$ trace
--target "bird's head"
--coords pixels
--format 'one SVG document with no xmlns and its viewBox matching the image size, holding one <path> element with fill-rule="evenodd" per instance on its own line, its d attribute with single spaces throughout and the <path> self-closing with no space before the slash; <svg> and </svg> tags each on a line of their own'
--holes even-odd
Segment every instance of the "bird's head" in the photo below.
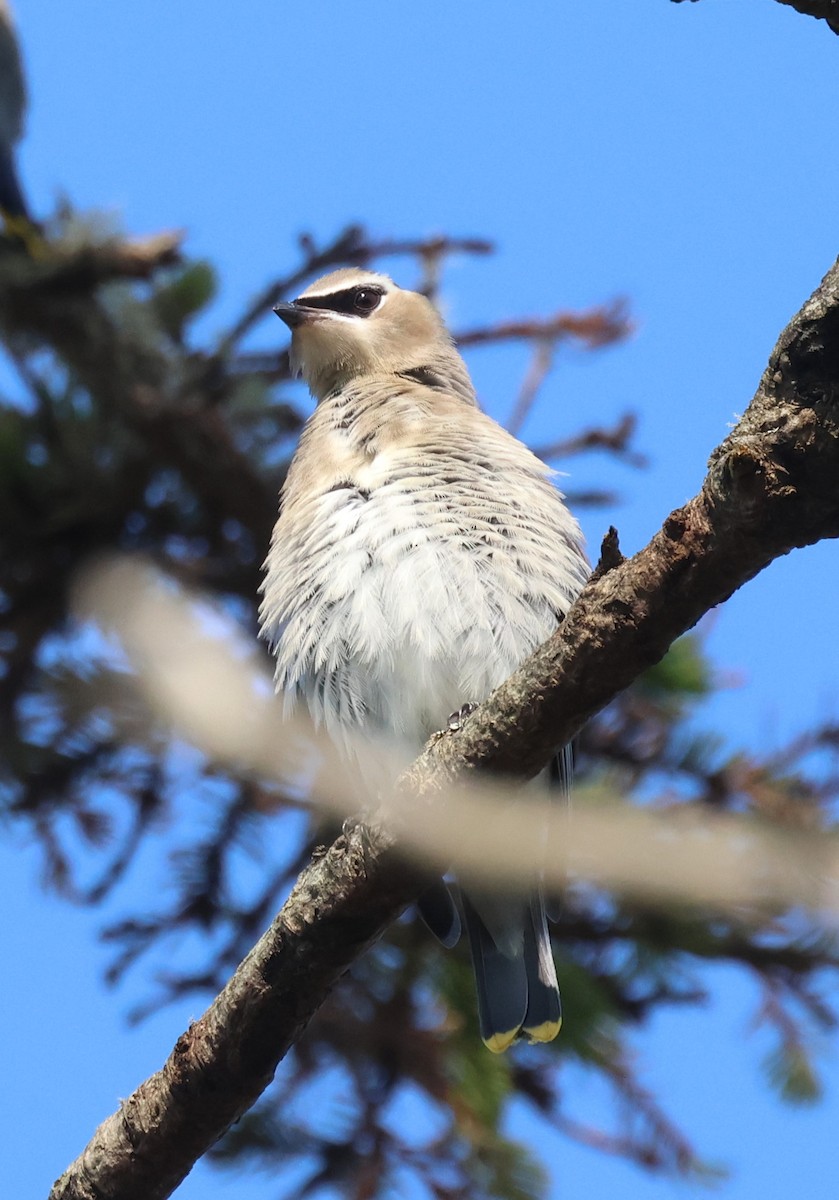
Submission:
<svg viewBox="0 0 839 1200">
<path fill-rule="evenodd" d="M 291 368 L 303 377 L 317 400 L 359 378 L 423 369 L 433 362 L 455 359 L 462 364 L 445 325 L 431 302 L 421 294 L 399 288 L 387 275 L 349 267 L 319 278 L 291 303 L 280 303 L 273 309 L 292 331 Z"/>
</svg>

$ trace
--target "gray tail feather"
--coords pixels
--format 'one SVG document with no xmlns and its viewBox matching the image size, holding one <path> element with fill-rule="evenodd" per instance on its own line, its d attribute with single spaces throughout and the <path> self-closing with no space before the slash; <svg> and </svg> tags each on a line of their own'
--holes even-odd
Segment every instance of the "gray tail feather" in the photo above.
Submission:
<svg viewBox="0 0 839 1200">
<path fill-rule="evenodd" d="M 462 895 L 464 917 L 470 944 L 476 984 L 479 1022 L 481 1037 L 490 1049 L 497 1052 L 505 1049 L 518 1035 L 526 1016 L 528 1001 L 528 982 L 523 955 L 512 957 L 500 951 L 479 914 L 467 897 Z"/>
<path fill-rule="evenodd" d="M 479 913 L 466 895 L 462 897 L 464 918 L 469 938 L 475 976 L 481 1038 L 494 1053 L 503 1051 L 522 1034 L 532 1041 L 544 1042 L 552 1040 L 559 1031 L 561 1020 L 560 998 L 547 923 L 541 893 L 536 893 L 522 914 L 523 934 L 521 952 L 514 955 L 500 951 Z"/>
<path fill-rule="evenodd" d="M 534 1041 L 550 1041 L 558 1034 L 562 1019 L 560 996 L 543 898 L 540 891 L 532 896 L 525 927 L 524 942 L 524 959 L 527 979 L 528 995 L 527 1011 L 522 1026 L 524 1033 Z"/>
<path fill-rule="evenodd" d="M 576 742 L 571 742 L 559 750 L 549 769 L 551 799 L 570 809 L 571 795 L 570 789 L 575 767 L 577 749 Z M 558 922 L 561 916 L 563 904 L 561 895 L 557 894 L 545 897 L 545 907 L 549 921 Z"/>
<path fill-rule="evenodd" d="M 434 936 L 447 948 L 451 948 L 458 942 L 461 932 L 461 920 L 454 899 L 449 888 L 444 880 L 440 879 L 428 887 L 417 902 L 417 909 L 423 921 Z"/>
</svg>

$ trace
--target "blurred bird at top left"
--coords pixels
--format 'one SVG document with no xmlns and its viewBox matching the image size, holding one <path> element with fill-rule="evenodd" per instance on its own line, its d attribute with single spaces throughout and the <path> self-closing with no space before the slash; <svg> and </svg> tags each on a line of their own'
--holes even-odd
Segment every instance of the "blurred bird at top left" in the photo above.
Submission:
<svg viewBox="0 0 839 1200">
<path fill-rule="evenodd" d="M 27 98 L 20 52 L 11 11 L 7 0 L 0 0 L 0 211 L 8 227 L 21 219 L 29 221 L 29 211 L 20 187 L 15 164 L 15 146 L 22 136 Z"/>
</svg>

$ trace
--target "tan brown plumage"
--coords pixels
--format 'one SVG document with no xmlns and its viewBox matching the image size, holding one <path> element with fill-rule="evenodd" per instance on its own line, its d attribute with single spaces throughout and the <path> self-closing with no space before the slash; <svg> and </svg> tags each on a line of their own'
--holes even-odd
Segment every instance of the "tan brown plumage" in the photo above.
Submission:
<svg viewBox="0 0 839 1200">
<path fill-rule="evenodd" d="M 261 619 L 276 652 L 276 683 L 290 708 L 301 701 L 350 756 L 364 732 L 386 732 L 403 744 L 406 761 L 463 703 L 480 701 L 549 636 L 580 590 L 588 573 L 578 526 L 564 505 L 547 466 L 479 409 L 466 367 L 434 307 L 423 296 L 397 288 L 387 276 L 349 269 L 326 276 L 278 313 L 293 329 L 292 358 L 318 401 L 288 473 L 266 567 Z M 538 880 L 530 898 L 472 897 L 463 904 L 475 963 L 483 1036 L 492 1049 L 503 1049 L 521 1032 L 546 1041 L 559 1027 L 558 993 Z M 367 779 L 377 778 L 366 760 Z"/>
</svg>

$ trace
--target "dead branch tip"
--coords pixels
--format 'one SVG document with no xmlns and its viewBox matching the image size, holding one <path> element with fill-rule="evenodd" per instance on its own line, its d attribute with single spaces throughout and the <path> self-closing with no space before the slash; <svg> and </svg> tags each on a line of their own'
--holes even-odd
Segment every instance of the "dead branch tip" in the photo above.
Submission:
<svg viewBox="0 0 839 1200">
<path fill-rule="evenodd" d="M 619 542 L 619 535 L 616 527 L 610 526 L 602 541 L 599 560 L 592 577 L 600 578 L 626 561 L 620 549 Z"/>
</svg>

